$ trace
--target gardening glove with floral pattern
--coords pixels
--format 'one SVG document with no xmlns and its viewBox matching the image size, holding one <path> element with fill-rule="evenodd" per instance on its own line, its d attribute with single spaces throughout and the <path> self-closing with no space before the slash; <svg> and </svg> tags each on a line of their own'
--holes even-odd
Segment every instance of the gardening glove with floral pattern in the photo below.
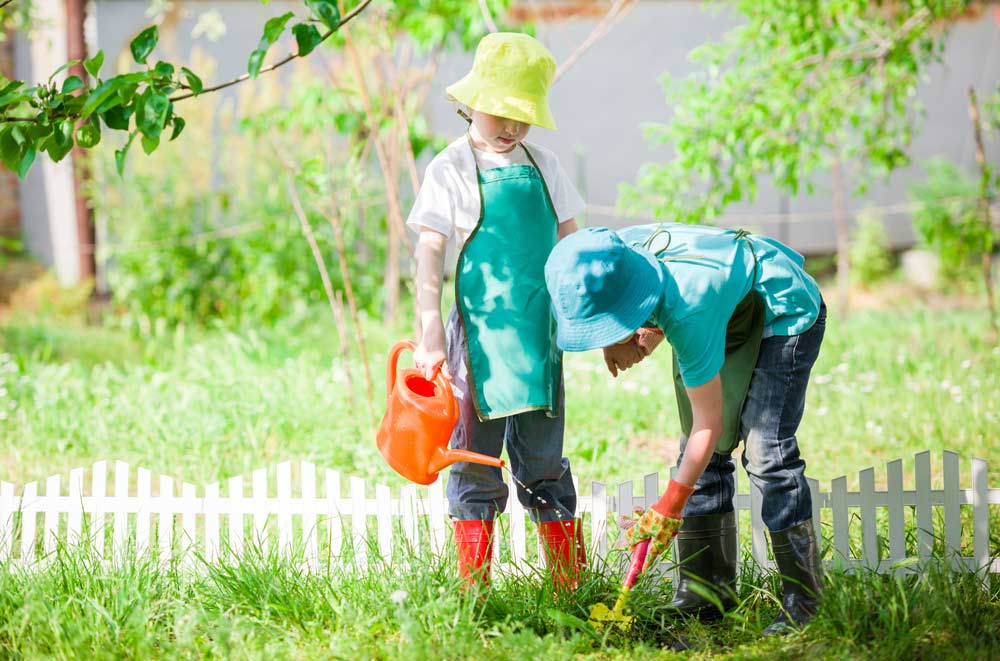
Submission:
<svg viewBox="0 0 1000 661">
<path fill-rule="evenodd" d="M 655 563 L 659 555 L 667 550 L 682 523 L 681 512 L 688 499 L 693 492 L 693 487 L 671 480 L 665 493 L 652 507 L 641 514 L 635 524 L 627 532 L 625 536 L 631 549 L 641 540 L 650 539 L 649 550 L 642 570 L 644 571 Z"/>
</svg>

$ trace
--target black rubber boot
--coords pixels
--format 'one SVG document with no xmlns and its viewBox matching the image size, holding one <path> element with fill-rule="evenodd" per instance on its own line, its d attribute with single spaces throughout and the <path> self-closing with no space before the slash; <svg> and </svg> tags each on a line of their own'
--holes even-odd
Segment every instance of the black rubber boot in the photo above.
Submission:
<svg viewBox="0 0 1000 661">
<path fill-rule="evenodd" d="M 823 579 L 823 571 L 820 550 L 811 519 L 784 530 L 770 533 L 773 551 L 778 570 L 782 577 L 783 592 L 781 609 L 777 617 L 762 633 L 766 636 L 787 634 L 805 625 L 815 614 L 818 608 Z"/>
<path fill-rule="evenodd" d="M 738 556 L 735 512 L 721 514 L 685 517 L 676 538 L 681 577 L 672 601 L 668 604 L 668 609 L 707 620 L 715 619 L 736 605 L 735 594 L 736 565 Z M 722 612 L 718 606 L 691 588 L 694 583 L 715 593 L 724 608 Z"/>
</svg>

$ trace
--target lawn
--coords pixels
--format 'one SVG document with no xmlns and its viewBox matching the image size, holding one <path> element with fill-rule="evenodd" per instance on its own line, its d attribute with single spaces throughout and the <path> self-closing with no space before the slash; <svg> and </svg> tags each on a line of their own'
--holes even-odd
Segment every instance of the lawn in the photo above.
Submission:
<svg viewBox="0 0 1000 661">
<path fill-rule="evenodd" d="M 742 607 L 722 625 L 668 621 L 657 608 L 669 597 L 669 583 L 644 578 L 636 594 L 637 626 L 627 635 L 601 636 L 582 623 L 591 604 L 611 599 L 620 567 L 599 567 L 573 595 L 554 595 L 538 575 L 501 580 L 484 599 L 459 592 L 450 559 L 418 559 L 408 572 L 390 566 L 362 575 L 343 566 L 312 577 L 269 556 L 192 573 L 136 559 L 117 569 L 98 566 L 84 553 L 59 553 L 40 574 L 9 567 L 0 574 L 0 655 L 18 658 L 124 657 L 387 658 L 669 657 L 680 644 L 693 659 L 721 653 L 736 658 L 800 657 L 983 658 L 1000 653 L 1000 586 L 994 579 L 985 592 L 974 577 L 931 569 L 909 577 L 831 574 L 824 608 L 815 624 L 796 637 L 760 642 L 759 631 L 775 613 L 775 580 L 748 574 L 741 588 Z M 359 362 L 338 360 L 335 333 L 322 309 L 264 328 L 162 330 L 140 339 L 106 326 L 87 325 L 75 316 L 11 313 L 0 326 L 0 478 L 20 484 L 102 459 L 119 459 L 201 485 L 285 460 L 300 459 L 393 485 L 401 484 L 373 449 L 388 345 L 407 332 L 372 322 L 365 324 L 376 402 L 368 409 Z M 843 320 L 832 313 L 799 438 L 812 475 L 825 487 L 841 474 L 857 489 L 857 470 L 902 456 L 906 487 L 912 487 L 913 452 L 950 449 L 1000 468 L 1000 349 L 984 342 L 986 323 L 982 311 L 932 309 L 913 299 L 888 309 L 859 311 Z M 569 355 L 566 362 L 568 408 L 567 451 L 580 481 L 632 479 L 669 466 L 675 457 L 678 432 L 666 351 L 612 380 L 595 354 Z"/>
</svg>

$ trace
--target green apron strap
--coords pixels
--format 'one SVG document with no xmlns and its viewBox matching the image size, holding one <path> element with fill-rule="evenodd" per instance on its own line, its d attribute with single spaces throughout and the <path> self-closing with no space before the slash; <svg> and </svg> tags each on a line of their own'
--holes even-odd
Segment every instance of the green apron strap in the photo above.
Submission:
<svg viewBox="0 0 1000 661">
<path fill-rule="evenodd" d="M 723 433 L 716 448 L 715 453 L 726 455 L 731 454 L 740 441 L 740 423 L 742 411 L 759 354 L 760 345 L 763 335 L 765 312 L 763 298 L 752 289 L 737 306 L 727 325 L 726 334 L 725 361 L 720 371 L 723 393 Z M 676 352 L 673 352 L 672 362 L 675 392 L 682 432 L 689 437 L 693 424 L 693 411 L 682 379 Z M 741 229 L 735 233 L 735 240 L 744 240 L 751 250 L 754 257 L 754 267 L 752 283 L 756 283 L 758 268 L 756 252 L 748 232 Z"/>
</svg>

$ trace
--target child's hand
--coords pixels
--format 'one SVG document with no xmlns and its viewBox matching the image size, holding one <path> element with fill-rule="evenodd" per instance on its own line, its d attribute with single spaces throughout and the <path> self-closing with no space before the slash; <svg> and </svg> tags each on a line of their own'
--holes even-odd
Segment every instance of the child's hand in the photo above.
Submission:
<svg viewBox="0 0 1000 661">
<path fill-rule="evenodd" d="M 642 512 L 635 524 L 626 530 L 626 538 L 630 549 L 642 540 L 649 539 L 650 543 L 649 549 L 642 571 L 654 564 L 659 556 L 669 548 L 671 542 L 676 535 L 682 523 L 682 519 L 661 514 L 654 507 Z"/>
<path fill-rule="evenodd" d="M 437 333 L 426 333 L 414 351 L 414 364 L 416 368 L 422 371 L 424 378 L 432 381 L 440 370 L 446 378 L 450 380 L 451 376 L 448 366 L 442 331 L 440 339 Z"/>
<path fill-rule="evenodd" d="M 630 339 L 625 342 L 608 346 L 603 349 L 606 366 L 613 377 L 617 377 L 618 373 L 627 369 L 642 360 L 644 356 L 638 344 L 634 334 Z"/>
<path fill-rule="evenodd" d="M 639 328 L 636 332 L 636 340 L 639 348 L 642 353 L 643 357 L 650 355 L 660 343 L 664 341 L 664 336 L 661 331 L 644 328 Z"/>
</svg>

